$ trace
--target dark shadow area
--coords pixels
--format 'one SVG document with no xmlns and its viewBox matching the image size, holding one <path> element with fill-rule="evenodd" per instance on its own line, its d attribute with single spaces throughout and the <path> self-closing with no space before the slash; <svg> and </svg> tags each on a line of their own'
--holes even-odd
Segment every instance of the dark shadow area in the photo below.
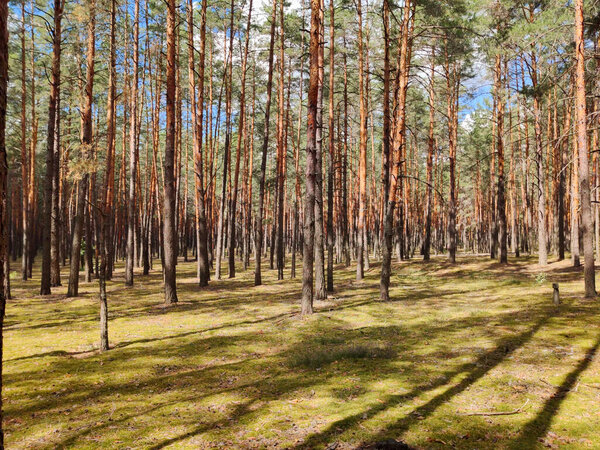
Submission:
<svg viewBox="0 0 600 450">
<path fill-rule="evenodd" d="M 516 440 L 512 443 L 511 448 L 515 450 L 535 448 L 540 443 L 537 441 L 545 436 L 550 428 L 553 419 L 558 412 L 562 403 L 570 390 L 574 387 L 579 377 L 590 365 L 597 353 L 600 346 L 600 335 L 592 347 L 588 349 L 585 355 L 577 365 L 566 377 L 562 384 L 556 390 L 552 396 L 546 400 L 544 406 L 534 419 L 527 423 Z"/>
<path fill-rule="evenodd" d="M 498 365 L 507 357 L 530 340 L 537 331 L 545 324 L 551 316 L 551 311 L 547 310 L 532 327 L 517 335 L 500 339 L 495 348 L 484 353 L 473 363 L 468 363 L 455 370 L 448 372 L 432 382 L 417 387 L 408 393 L 390 396 L 380 404 L 375 405 L 368 409 L 335 422 L 328 426 L 324 431 L 311 435 L 302 443 L 294 447 L 300 449 L 311 449 L 326 444 L 338 435 L 388 409 L 414 399 L 427 392 L 445 385 L 454 377 L 466 372 L 466 376 L 458 383 L 414 410 L 409 414 L 389 426 L 374 437 L 372 441 L 380 441 L 386 438 L 398 437 L 412 425 L 416 420 L 422 420 L 433 413 L 438 407 L 466 389 Z"/>
<path fill-rule="evenodd" d="M 61 413 L 89 414 L 86 418 L 48 438 L 47 446 L 58 447 L 113 445 L 114 428 L 123 434 L 123 441 L 151 448 L 195 445 L 195 439 L 219 439 L 226 449 L 230 438 L 235 442 L 240 426 L 263 426 L 295 434 L 286 442 L 298 442 L 297 449 L 322 448 L 343 436 L 362 448 L 407 448 L 403 441 L 434 422 L 422 440 L 443 432 L 435 424 L 445 405 L 484 378 L 474 389 L 497 376 L 489 373 L 534 338 L 536 349 L 555 350 L 554 336 L 571 320 L 584 325 L 598 310 L 597 305 L 566 302 L 556 310 L 548 299 L 520 293 L 521 286 L 535 288 L 532 272 L 519 262 L 503 267 L 485 257 L 460 260 L 456 266 L 439 257 L 426 265 L 419 259 L 394 264 L 392 303 L 378 303 L 378 262 L 362 283 L 355 283 L 352 267 L 338 274 L 335 299 L 315 303 L 316 316 L 299 321 L 299 279 L 276 287 L 274 279 L 267 278 L 264 291 L 254 287 L 246 272 L 239 279 L 212 281 L 207 289 L 190 282 L 196 273 L 184 269 L 177 276 L 188 277 L 178 286 L 181 303 L 173 307 L 161 307 L 161 271 L 137 279 L 135 287 L 120 295 L 121 272 L 111 283 L 110 319 L 135 319 L 138 327 L 149 317 L 153 332 L 122 332 L 109 353 L 73 352 L 52 348 L 84 348 L 75 342 L 28 348 L 32 355 L 15 357 L 4 362 L 35 361 L 10 366 L 5 381 L 17 392 L 4 407 L 13 430 L 55 419 L 62 424 L 78 420 Z M 27 313 L 21 313 L 10 329 L 14 340 L 19 334 L 18 322 L 35 329 L 81 325 L 95 327 L 97 319 L 96 300 L 90 296 L 90 303 L 82 301 L 61 312 L 62 302 L 56 302 L 46 309 L 39 300 L 35 320 L 27 322 Z M 547 432 L 564 398 L 597 353 L 600 338 L 515 441 L 515 448 L 530 448 Z M 314 399 L 325 403 L 322 420 L 296 430 L 268 415 L 282 404 L 295 414 Z M 471 434 L 488 432 L 489 422 L 474 420 L 460 422 Z M 157 440 L 144 426 L 165 420 Z M 508 427 L 503 429 L 502 444 L 518 435 Z M 459 430 L 455 432 L 457 447 L 477 448 L 473 441 L 461 444 Z M 178 328 L 181 317 L 194 319 Z M 566 271 L 564 276 L 580 277 L 579 272 Z M 472 263 L 484 268 L 478 272 L 467 265 Z M 466 308 L 475 297 L 478 308 Z M 106 411 L 118 404 L 114 417 Z M 517 301 L 508 301 L 505 295 L 516 295 Z M 416 424 L 433 416 L 424 427 Z M 363 432 L 376 422 L 379 428 Z M 114 326 L 127 326 L 127 322 L 120 320 Z M 553 336 L 540 338 L 547 330 Z M 537 350 L 530 358 L 540 358 Z"/>
</svg>

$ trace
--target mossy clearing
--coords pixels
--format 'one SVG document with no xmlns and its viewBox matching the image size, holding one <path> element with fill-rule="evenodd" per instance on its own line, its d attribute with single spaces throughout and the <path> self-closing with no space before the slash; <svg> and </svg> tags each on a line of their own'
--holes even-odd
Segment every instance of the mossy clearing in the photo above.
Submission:
<svg viewBox="0 0 600 450">
<path fill-rule="evenodd" d="M 570 268 L 568 260 L 540 269 L 530 257 L 502 266 L 486 258 L 464 256 L 453 266 L 440 257 L 427 264 L 417 260 L 394 265 L 390 303 L 378 302 L 379 265 L 373 265 L 363 282 L 354 282 L 354 268 L 335 267 L 336 292 L 326 301 L 315 302 L 316 315 L 299 318 L 300 279 L 276 281 L 276 271 L 264 270 L 264 286 L 253 287 L 253 271 L 239 272 L 235 279 L 212 280 L 208 288 L 197 288 L 194 262 L 178 264 L 179 305 L 164 308 L 159 268 L 146 278 L 136 273 L 135 287 L 125 289 L 120 265 L 109 285 L 110 352 L 96 353 L 98 337 L 98 283 L 82 283 L 80 298 L 65 299 L 66 285 L 49 297 L 39 297 L 39 271 L 28 283 L 12 279 L 13 299 L 8 302 L 5 327 L 4 402 L 7 448 L 354 448 L 393 437 L 417 448 L 511 449 L 538 448 L 598 448 L 600 441 L 600 300 L 583 300 L 582 271 Z M 560 282 L 562 305 L 553 307 L 551 282 Z"/>
</svg>

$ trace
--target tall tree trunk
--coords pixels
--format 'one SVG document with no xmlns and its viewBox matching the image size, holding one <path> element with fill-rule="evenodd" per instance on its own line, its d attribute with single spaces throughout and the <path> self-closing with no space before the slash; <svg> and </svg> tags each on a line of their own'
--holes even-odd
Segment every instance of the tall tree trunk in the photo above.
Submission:
<svg viewBox="0 0 600 450">
<path fill-rule="evenodd" d="M 250 0 L 246 28 L 246 32 L 244 48 L 244 54 L 242 59 L 241 72 L 241 90 L 240 97 L 238 134 L 237 141 L 236 162 L 234 176 L 234 184 L 231 201 L 228 237 L 229 241 L 228 259 L 229 265 L 229 278 L 233 278 L 235 274 L 236 221 L 238 190 L 239 175 L 240 169 L 241 147 L 242 142 L 246 140 L 246 120 L 245 109 L 247 62 L 249 50 L 250 35 L 251 27 L 252 0 Z"/>
<path fill-rule="evenodd" d="M 298 112 L 297 133 L 294 148 L 295 178 L 295 190 L 294 209 L 293 226 L 292 249 L 291 274 L 291 278 L 296 278 L 296 253 L 299 241 L 299 230 L 301 199 L 301 189 L 300 182 L 301 178 L 300 167 L 300 145 L 302 118 L 302 107 L 304 79 L 303 75 L 304 65 L 304 60 L 302 57 L 300 64 L 300 71 L 299 94 L 300 98 L 298 104 Z M 304 34 L 301 41 L 301 53 L 304 52 Z M 305 17 L 303 12 L 302 19 L 302 26 L 305 27 Z"/>
<path fill-rule="evenodd" d="M 313 278 L 314 256 L 315 212 L 315 184 L 317 159 L 316 154 L 318 92 L 319 86 L 319 45 L 321 25 L 320 20 L 320 0 L 311 0 L 311 20 L 309 52 L 310 56 L 308 103 L 306 158 L 306 178 L 305 207 L 304 218 L 303 267 L 301 313 L 305 315 L 313 313 Z"/>
<path fill-rule="evenodd" d="M 507 231 L 506 208 L 505 191 L 504 168 L 504 109 L 505 99 L 503 94 L 502 77 L 502 71 L 503 65 L 500 54 L 496 55 L 495 70 L 495 94 L 497 98 L 496 122 L 497 140 L 496 148 L 498 161 L 497 198 L 497 207 L 499 246 L 499 255 L 500 263 L 505 264 L 508 262 L 507 255 Z"/>
<path fill-rule="evenodd" d="M 175 153 L 175 126 L 176 122 L 175 103 L 175 75 L 176 69 L 175 65 L 176 55 L 176 0 L 168 0 L 167 5 L 167 58 L 166 81 L 166 131 L 164 161 L 164 195 L 163 218 L 163 237 L 165 304 L 177 303 L 176 280 L 177 246 L 177 240 L 175 224 L 175 197 L 176 193 L 174 165 Z"/>
<path fill-rule="evenodd" d="M 28 190 L 29 220 L 30 225 L 29 229 L 28 270 L 28 277 L 31 278 L 33 265 L 37 250 L 36 235 L 36 223 L 35 219 L 37 211 L 36 197 L 35 163 L 37 143 L 38 121 L 36 111 L 35 79 L 36 75 L 35 43 L 34 10 L 34 0 L 31 0 L 31 9 L 30 20 L 31 36 L 30 40 L 31 44 L 30 56 L 31 76 L 31 120 L 32 128 L 29 153 L 29 174 L 28 178 L 30 185 Z"/>
<path fill-rule="evenodd" d="M 330 14 L 329 29 L 329 109 L 328 123 L 329 143 L 327 175 L 328 179 L 327 204 L 327 292 L 333 292 L 334 286 L 333 274 L 334 256 L 334 190 L 334 184 L 336 176 L 336 170 L 334 165 L 335 153 L 334 130 L 335 126 L 334 107 L 334 87 L 335 39 L 334 0 L 329 0 L 329 10 Z"/>
<path fill-rule="evenodd" d="M 27 126 L 27 119 L 26 114 L 27 104 L 26 100 L 27 96 L 26 77 L 26 64 L 25 17 L 25 0 L 23 0 L 21 6 L 21 16 L 22 20 L 21 37 L 21 176 L 22 180 L 21 185 L 22 200 L 21 198 L 22 238 L 22 247 L 21 276 L 23 281 L 28 280 L 28 233 L 29 210 L 28 201 L 28 191 L 29 183 L 28 179 L 29 169 L 29 158 L 27 152 L 27 140 L 26 136 Z"/>
<path fill-rule="evenodd" d="M 53 168 L 52 189 L 51 212 L 50 251 L 51 267 L 50 269 L 51 287 L 56 287 L 61 286 L 60 267 L 60 241 L 61 225 L 62 221 L 60 215 L 60 194 L 61 172 L 61 82 L 59 81 L 57 89 L 56 111 L 55 118 L 53 149 Z"/>
<path fill-rule="evenodd" d="M 199 95 L 197 104 L 195 107 L 194 117 L 197 117 L 195 127 L 195 145 L 194 149 L 195 185 L 196 218 L 197 240 L 197 275 L 199 286 L 202 287 L 208 285 L 209 277 L 209 260 L 208 256 L 206 212 L 205 201 L 203 155 L 204 86 L 206 39 L 206 24 L 207 2 L 206 0 L 202 2 L 200 33 L 199 68 L 198 71 L 198 91 Z M 190 78 L 192 85 L 194 82 L 193 72 L 194 64 L 194 52 L 190 50 L 190 59 L 191 69 Z M 191 37 L 190 40 L 192 46 L 193 44 L 193 22 L 190 22 Z M 194 92 L 192 99 L 196 98 Z M 195 92 L 193 87 L 191 90 Z M 193 18 L 193 12 L 191 18 Z"/>
<path fill-rule="evenodd" d="M 107 108 L 106 123 L 107 121 L 107 130 L 106 167 L 103 199 L 105 206 L 104 216 L 98 218 L 97 229 L 97 235 L 100 235 L 105 230 L 106 241 L 98 242 L 97 247 L 97 255 L 106 259 L 105 274 L 106 279 L 110 279 L 112 274 L 110 256 L 112 253 L 112 235 L 111 230 L 114 216 L 113 212 L 114 190 L 115 185 L 116 121 L 116 84 L 117 80 L 116 67 L 116 11 L 117 9 L 116 0 L 111 0 L 111 27 L 110 34 L 109 67 Z M 100 254 L 106 249 L 107 255 Z M 125 59 L 127 62 L 127 51 L 125 51 Z M 126 117 L 126 111 L 123 116 Z"/>
<path fill-rule="evenodd" d="M 112 202 L 114 185 L 115 121 L 115 92 L 116 72 L 115 68 L 116 36 L 116 0 L 111 0 L 110 18 L 111 16 L 109 70 L 109 87 L 107 107 L 107 148 L 106 167 L 104 183 L 104 189 L 98 214 L 97 233 L 97 250 L 99 254 L 98 278 L 99 284 L 100 316 L 100 352 L 109 350 L 108 331 L 108 311 L 106 287 L 108 258 L 111 238 L 110 230 L 112 213 Z"/>
<path fill-rule="evenodd" d="M 280 30 L 279 34 L 280 38 L 279 70 L 278 91 L 278 109 L 277 132 L 277 235 L 277 264 L 278 280 L 283 280 L 284 259 L 285 255 L 284 240 L 284 200 L 285 178 L 285 162 L 286 154 L 284 130 L 285 113 L 284 94 L 285 62 L 284 46 L 285 42 L 284 17 L 284 1 L 279 1 L 280 19 Z"/>
<path fill-rule="evenodd" d="M 536 93 L 533 100 L 534 130 L 535 134 L 536 152 L 537 182 L 538 216 L 538 263 L 543 266 L 547 264 L 547 240 L 546 217 L 546 211 L 544 185 L 544 168 L 542 140 L 541 121 L 541 109 L 539 95 L 540 94 Z M 531 71 L 532 89 L 536 92 L 538 84 L 537 63 L 537 59 L 535 53 L 531 53 Z"/>
<path fill-rule="evenodd" d="M 573 139 L 572 155 L 572 163 L 571 182 L 570 199 L 571 245 L 571 253 L 572 263 L 574 267 L 578 267 L 581 265 L 580 258 L 580 216 L 580 182 L 579 177 L 580 165 L 578 164 L 579 142 L 576 134 Z M 578 113 L 575 109 L 575 115 Z M 577 120 L 577 115 L 574 119 Z"/>
<path fill-rule="evenodd" d="M 246 270 L 249 266 L 249 262 L 251 250 L 252 221 L 253 177 L 254 143 L 255 118 L 256 104 L 256 82 L 255 78 L 256 72 L 256 62 L 254 62 L 252 88 L 252 97 L 250 133 L 250 137 L 249 142 L 246 143 L 248 150 L 246 154 L 247 161 L 246 166 L 246 188 L 245 221 L 244 252 L 244 269 Z"/>
<path fill-rule="evenodd" d="M 221 279 L 221 270 L 222 254 L 224 247 L 225 218 L 227 201 L 227 188 L 231 151 L 231 129 L 232 107 L 232 71 L 234 23 L 234 2 L 232 1 L 230 7 L 230 15 L 228 55 L 226 59 L 224 81 L 225 85 L 226 103 L 226 112 L 225 139 L 223 157 L 223 173 L 221 191 L 221 201 L 217 232 L 217 243 L 216 256 L 215 275 L 216 279 Z"/>
<path fill-rule="evenodd" d="M 314 295 L 316 299 L 324 299 L 327 297 L 325 281 L 324 252 L 324 238 L 323 201 L 323 102 L 324 64 L 324 1 L 320 0 L 320 16 L 319 21 L 320 27 L 319 36 L 318 61 L 319 75 L 318 92 L 317 117 L 316 142 L 316 164 L 315 187 L 315 250 L 314 254 L 315 274 L 315 280 Z"/>
<path fill-rule="evenodd" d="M 359 122 L 360 134 L 359 161 L 358 175 L 359 179 L 359 201 L 358 222 L 357 245 L 357 264 L 356 279 L 361 281 L 364 277 L 364 258 L 366 214 L 366 190 L 367 176 L 366 172 L 367 160 L 367 115 L 365 99 L 366 95 L 364 87 L 364 59 L 362 23 L 362 0 L 357 0 L 356 4 L 357 6 L 358 32 L 357 38 L 358 44 L 358 72 L 359 92 L 360 118 Z"/>
<path fill-rule="evenodd" d="M 50 88 L 50 96 L 48 106 L 47 147 L 45 183 L 44 186 L 44 198 L 42 228 L 42 270 L 40 294 L 48 296 L 51 292 L 51 234 L 53 206 L 52 198 L 53 194 L 55 137 L 55 133 L 57 110 L 57 104 L 60 93 L 60 69 L 61 47 L 61 23 L 63 11 L 64 0 L 54 0 L 54 28 L 52 34 L 53 49 L 51 83 Z"/>
<path fill-rule="evenodd" d="M 447 90 L 447 109 L 448 131 L 449 163 L 449 188 L 448 211 L 448 258 L 451 263 L 456 262 L 457 242 L 457 236 L 456 223 L 457 219 L 456 170 L 456 154 L 457 144 L 456 140 L 458 123 L 457 110 L 458 95 L 457 88 L 460 82 L 456 62 L 449 63 L 447 43 L 445 49 L 445 66 Z"/>
<path fill-rule="evenodd" d="M 584 274 L 585 296 L 591 298 L 596 296 L 593 239 L 593 228 L 589 176 L 589 157 L 587 143 L 586 108 L 585 75 L 583 0 L 575 0 L 575 53 L 576 57 L 575 88 L 576 131 L 579 155 L 581 212 L 583 237 L 584 261 Z"/>
<path fill-rule="evenodd" d="M 262 251 L 264 235 L 263 224 L 265 197 L 265 184 L 267 160 L 270 124 L 270 113 L 273 78 L 273 65 L 274 53 L 275 31 L 277 4 L 277 0 L 273 0 L 270 33 L 268 72 L 267 87 L 265 109 L 265 125 L 262 149 L 259 185 L 259 200 L 258 213 L 256 218 L 255 261 L 255 286 L 262 285 L 261 264 Z M 311 5 L 313 1 L 319 0 L 311 0 Z"/>
<path fill-rule="evenodd" d="M 136 206 L 136 189 L 137 171 L 139 156 L 139 150 L 137 136 L 137 107 L 138 85 L 139 73 L 138 69 L 139 63 L 139 0 L 135 0 L 134 13 L 133 54 L 133 78 L 130 95 L 130 109 L 129 150 L 130 158 L 129 162 L 130 170 L 130 180 L 128 200 L 127 241 L 126 253 L 125 282 L 126 286 L 132 286 L 134 281 L 133 268 L 134 270 L 134 252 L 136 221 L 138 214 Z"/>
<path fill-rule="evenodd" d="M 428 142 L 427 167 L 426 166 L 427 188 L 425 214 L 425 234 L 423 248 L 423 256 L 425 261 L 430 261 L 431 233 L 432 209 L 433 179 L 433 157 L 435 149 L 434 131 L 435 111 L 435 46 L 431 47 L 431 65 L 429 85 L 429 121 Z"/>
<path fill-rule="evenodd" d="M 95 0 L 89 0 L 88 9 L 89 15 L 88 26 L 86 68 L 86 82 L 84 96 L 84 103 L 81 114 L 82 130 L 82 141 L 81 158 L 87 160 L 89 159 L 91 153 L 92 137 L 92 115 L 93 93 L 95 50 Z M 89 174 L 86 172 L 78 183 L 76 211 L 73 224 L 70 264 L 70 270 L 67 297 L 74 297 L 78 295 L 79 278 L 79 274 L 81 262 L 81 247 L 84 216 L 88 206 L 86 201 L 89 182 Z M 86 241 L 86 248 L 90 248 L 90 243 Z"/>
<path fill-rule="evenodd" d="M 412 36 L 415 6 L 411 0 L 406 0 L 403 10 L 402 26 L 398 44 L 398 59 L 395 107 L 391 157 L 391 173 L 386 208 L 384 228 L 384 244 L 382 248 L 382 261 L 380 285 L 380 297 L 382 301 L 389 301 L 389 288 L 391 272 L 391 262 L 394 225 L 394 216 L 399 178 L 400 173 L 402 149 L 406 142 L 405 134 L 406 130 L 406 98 L 411 55 Z"/>
<path fill-rule="evenodd" d="M 348 92 L 347 59 L 347 51 L 345 35 L 344 33 L 344 46 L 343 63 L 344 69 L 344 138 L 343 151 L 342 174 L 342 206 L 341 208 L 343 236 L 343 243 L 344 263 L 345 267 L 349 267 L 351 263 L 350 246 L 350 229 L 348 217 L 348 188 L 347 184 L 348 160 L 348 125 L 349 121 L 348 110 Z"/>
<path fill-rule="evenodd" d="M 6 207 L 8 167 L 5 137 L 7 105 L 8 63 L 8 32 L 7 28 L 8 12 L 8 4 L 7 0 L 1 0 L 0 3 L 0 217 L 4 218 L 6 213 Z M 4 260 L 8 243 L 4 238 L 8 223 L 4 220 L 0 220 L 0 448 L 4 448 L 4 436 L 2 424 L 3 420 L 2 405 L 2 401 L 3 369 L 2 365 L 3 345 L 3 326 L 5 314 L 6 298 L 4 293 L 6 280 L 8 275 L 4 270 Z"/>
</svg>

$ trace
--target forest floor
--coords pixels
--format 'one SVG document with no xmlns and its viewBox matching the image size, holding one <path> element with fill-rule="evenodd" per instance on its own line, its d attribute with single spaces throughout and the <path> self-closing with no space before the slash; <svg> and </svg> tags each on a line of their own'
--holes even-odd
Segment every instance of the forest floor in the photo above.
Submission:
<svg viewBox="0 0 600 450">
<path fill-rule="evenodd" d="M 533 258 L 521 258 L 504 267 L 484 257 L 462 257 L 452 266 L 439 256 L 429 263 L 415 260 L 394 265 L 390 303 L 378 302 L 379 265 L 373 265 L 363 282 L 356 282 L 354 268 L 335 267 L 336 292 L 326 301 L 315 302 L 316 314 L 303 319 L 299 316 L 300 280 L 275 281 L 276 271 L 264 269 L 264 286 L 253 288 L 253 270 L 238 273 L 237 278 L 211 282 L 205 290 L 196 287 L 194 262 L 178 264 L 179 305 L 168 307 L 162 305 L 161 275 L 157 267 L 150 276 L 136 278 L 134 288 L 125 288 L 120 264 L 109 287 L 109 331 L 111 350 L 101 355 L 96 350 L 99 337 L 97 283 L 81 284 L 81 298 L 65 299 L 66 285 L 49 297 L 39 297 L 39 272 L 28 283 L 12 278 L 13 299 L 8 303 L 5 327 L 5 420 L 7 448 L 320 448 L 339 449 L 354 448 L 393 438 L 417 448 L 512 449 L 541 448 L 600 448 L 600 301 L 582 299 L 583 275 L 566 261 L 539 268 Z M 560 282 L 562 306 L 553 307 L 551 282 Z"/>
</svg>

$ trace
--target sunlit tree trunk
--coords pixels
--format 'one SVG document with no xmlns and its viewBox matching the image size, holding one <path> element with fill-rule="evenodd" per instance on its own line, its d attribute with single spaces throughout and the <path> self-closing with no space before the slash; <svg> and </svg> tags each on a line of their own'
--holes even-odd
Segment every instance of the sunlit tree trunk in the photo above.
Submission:
<svg viewBox="0 0 600 450">
<path fill-rule="evenodd" d="M 449 187 L 448 210 L 448 258 L 451 263 L 456 262 L 457 242 L 457 231 L 456 227 L 457 217 L 457 197 L 456 166 L 457 135 L 458 121 L 458 89 L 460 85 L 460 78 L 459 69 L 456 62 L 449 63 L 448 47 L 446 42 L 445 51 L 445 69 L 447 92 L 447 109 L 448 131 L 449 169 Z"/>
<path fill-rule="evenodd" d="M 234 4 L 232 0 L 230 8 L 229 42 L 224 77 L 226 101 L 226 112 L 225 139 L 223 155 L 223 164 L 222 168 L 223 172 L 221 190 L 221 202 L 217 230 L 215 274 L 216 279 L 221 279 L 221 273 L 222 253 L 224 249 L 225 231 L 225 216 L 227 209 L 227 187 L 231 154 L 231 134 L 232 106 L 232 71 L 234 23 Z"/>
<path fill-rule="evenodd" d="M 359 123 L 360 137 L 358 174 L 359 184 L 359 203 L 358 220 L 357 243 L 357 262 L 356 279 L 361 281 L 364 277 L 364 258 L 366 214 L 366 190 L 367 176 L 366 172 L 367 158 L 367 116 L 364 87 L 364 57 L 362 24 L 363 20 L 362 15 L 362 0 L 357 0 L 356 4 L 357 8 L 358 32 L 357 38 L 358 46 L 358 66 L 359 100 L 360 116 Z"/>
<path fill-rule="evenodd" d="M 333 292 L 334 286 L 333 274 L 334 256 L 334 185 L 336 177 L 336 169 L 334 164 L 335 156 L 334 127 L 335 129 L 334 104 L 335 42 L 335 22 L 334 17 L 335 13 L 334 0 L 329 0 L 329 11 L 330 15 L 329 28 L 329 87 L 328 144 L 329 144 L 327 177 L 328 181 L 327 192 L 327 274 L 326 287 L 328 292 Z"/>
<path fill-rule="evenodd" d="M 586 108 L 585 75 L 584 21 L 583 10 L 583 0 L 575 0 L 575 51 L 576 59 L 575 82 L 576 135 L 579 153 L 580 181 L 580 193 L 583 239 L 585 297 L 596 297 L 593 238 L 593 228 L 589 176 L 589 157 L 587 143 Z"/>
<path fill-rule="evenodd" d="M 35 236 L 37 228 L 35 218 L 38 211 L 36 200 L 35 160 L 36 156 L 38 125 L 38 121 L 36 111 L 36 87 L 35 83 L 36 73 L 35 46 L 34 7 L 34 0 L 31 0 L 31 7 L 30 21 L 31 35 L 30 39 L 31 45 L 30 49 L 31 85 L 31 136 L 29 150 L 29 173 L 28 177 L 29 183 L 28 193 L 29 219 L 29 236 L 28 240 L 29 244 L 27 261 L 28 265 L 27 270 L 29 279 L 32 275 L 33 263 L 36 255 L 37 247 Z"/>
<path fill-rule="evenodd" d="M 318 93 L 317 116 L 316 141 L 316 163 L 315 186 L 315 238 L 314 264 L 315 276 L 314 297 L 317 299 L 325 299 L 327 295 L 326 286 L 324 260 L 324 229 L 323 206 L 323 94 L 324 70 L 324 1 L 320 0 L 319 36 L 318 59 Z"/>
<path fill-rule="evenodd" d="M 230 211 L 229 216 L 228 246 L 229 278 L 235 277 L 235 259 L 236 237 L 236 221 L 239 176 L 240 169 L 241 145 L 246 139 L 246 119 L 245 110 L 247 64 L 250 38 L 252 9 L 252 0 L 250 0 L 246 28 L 246 32 L 244 48 L 244 54 L 242 59 L 241 72 L 241 90 L 239 104 L 239 115 L 235 170 Z"/>
<path fill-rule="evenodd" d="M 128 200 L 127 240 L 125 274 L 125 284 L 132 287 L 134 280 L 133 270 L 134 268 L 134 258 L 135 232 L 138 213 L 136 206 L 136 188 L 137 172 L 139 156 L 139 150 L 137 138 L 137 109 L 138 85 L 139 73 L 138 69 L 139 63 L 139 0 L 135 0 L 134 13 L 133 48 L 133 78 L 131 86 L 130 99 L 130 118 L 129 141 L 129 158 L 130 180 Z"/>
<path fill-rule="evenodd" d="M 320 5 L 320 0 L 311 0 L 311 19 L 309 52 L 310 56 L 309 77 L 307 131 L 305 184 L 306 183 L 304 220 L 303 267 L 301 312 L 304 315 L 313 313 L 313 279 L 314 257 L 315 211 L 315 195 L 316 159 L 317 117 L 319 78 L 319 44 L 321 24 Z"/>
<path fill-rule="evenodd" d="M 8 32 L 7 28 L 8 10 L 8 4 L 7 0 L 0 0 L 0 217 L 4 219 L 6 212 L 6 208 L 8 165 L 5 137 L 7 106 L 8 62 Z M 5 316 L 6 298 L 4 293 L 7 275 L 4 270 L 4 259 L 6 256 L 6 249 L 8 244 L 4 237 L 8 226 L 5 220 L 0 220 L 0 448 L 4 448 L 4 443 L 2 401 L 3 369 L 2 365 L 3 343 L 3 325 Z"/>
<path fill-rule="evenodd" d="M 285 165 L 286 151 L 284 139 L 284 128 L 285 108 L 284 99 L 285 57 L 284 50 L 285 41 L 284 18 L 284 1 L 279 1 L 280 18 L 279 37 L 280 37 L 279 60 L 278 101 L 277 138 L 277 208 L 276 206 L 277 214 L 277 237 L 277 266 L 278 280 L 283 280 L 284 258 L 285 254 L 284 241 L 284 200 L 285 178 Z M 271 245 L 275 244 L 272 241 Z"/>
<path fill-rule="evenodd" d="M 176 41 L 176 0 L 167 0 L 167 42 L 166 95 L 166 130 L 164 160 L 164 195 L 163 218 L 163 236 L 165 304 L 177 303 L 176 278 L 177 248 L 177 240 L 175 222 L 175 195 L 176 197 L 174 164 L 175 154 L 175 128 L 176 120 L 175 103 Z"/>
<path fill-rule="evenodd" d="M 505 191 L 504 168 L 504 109 L 505 99 L 503 94 L 502 77 L 502 73 L 503 63 L 500 55 L 496 55 L 495 68 L 495 94 L 497 98 L 496 105 L 496 120 L 497 124 L 496 129 L 497 134 L 496 139 L 496 149 L 498 161 L 497 198 L 498 235 L 499 243 L 499 255 L 500 263 L 507 263 L 507 231 L 506 208 Z"/>
<path fill-rule="evenodd" d="M 398 44 L 398 57 L 397 74 L 398 80 L 396 84 L 393 135 L 391 142 L 391 152 L 390 157 L 391 169 L 388 198 L 386 206 L 384 229 L 384 244 L 382 248 L 382 261 L 380 285 L 380 297 L 382 301 L 389 301 L 389 290 L 391 271 L 391 262 L 394 227 L 394 218 L 397 194 L 397 190 L 402 162 L 401 157 L 406 141 L 406 98 L 411 56 L 412 35 L 414 22 L 414 15 L 415 7 L 411 0 L 406 0 L 403 10 L 402 26 Z"/>
<path fill-rule="evenodd" d="M 51 246 L 52 208 L 52 203 L 54 171 L 54 161 L 55 133 L 57 110 L 57 104 L 60 93 L 60 69 L 61 47 L 61 24 L 64 4 L 64 0 L 54 0 L 54 24 L 52 45 L 53 47 L 52 68 L 50 88 L 50 96 L 48 106 L 48 116 L 46 158 L 46 170 L 44 188 L 43 219 L 42 220 L 42 271 L 40 295 L 49 295 L 51 292 Z"/>
<path fill-rule="evenodd" d="M 22 234 L 22 248 L 21 277 L 24 282 L 28 279 L 28 250 L 29 246 L 28 241 L 29 236 L 28 225 L 29 217 L 28 194 L 29 182 L 28 178 L 29 172 L 29 158 L 27 152 L 27 140 L 26 136 L 27 126 L 27 118 L 26 114 L 27 104 L 26 67 L 25 12 L 25 1 L 23 0 L 21 6 L 21 16 L 22 20 L 21 35 L 21 132 L 21 176 L 22 180 L 21 185 L 21 191 L 22 195 L 21 202 Z"/>
<path fill-rule="evenodd" d="M 542 138 L 541 123 L 541 110 L 539 94 L 535 93 L 533 100 L 534 132 L 535 132 L 536 158 L 537 180 L 537 195 L 538 205 L 537 209 L 538 215 L 538 263 L 541 265 L 547 265 L 547 240 L 546 217 L 546 210 L 544 186 L 544 168 Z M 536 55 L 532 51 L 531 58 L 531 68 L 530 75 L 534 92 L 537 92 L 538 86 L 538 78 L 537 59 Z"/>
<path fill-rule="evenodd" d="M 429 85 L 429 119 L 428 142 L 428 148 L 426 173 L 427 187 L 425 214 L 425 234 L 423 246 L 423 256 L 425 261 L 430 261 L 431 233 L 432 209 L 433 179 L 433 158 L 435 147 L 434 132 L 435 110 L 435 46 L 432 46 L 431 53 L 431 65 Z"/>
<path fill-rule="evenodd" d="M 210 277 L 209 267 L 208 246 L 207 242 L 208 236 L 206 217 L 205 191 L 204 187 L 203 146 L 204 92 L 205 59 L 206 45 L 206 26 L 207 0 L 202 2 L 200 33 L 199 66 L 198 73 L 198 90 L 199 96 L 196 108 L 197 112 L 197 119 L 196 130 L 197 141 L 194 158 L 195 176 L 196 225 L 197 227 L 197 274 L 199 286 L 203 287 L 207 285 Z M 193 51 L 192 53 L 191 60 L 193 63 Z M 210 126 L 208 131 L 210 134 Z"/>
<path fill-rule="evenodd" d="M 87 49 L 86 68 L 86 82 L 84 96 L 84 103 L 81 114 L 82 130 L 82 136 L 81 157 L 86 160 L 90 158 L 92 141 L 92 114 L 95 50 L 95 0 L 89 0 L 88 9 L 89 16 L 88 23 Z M 78 295 L 79 278 L 81 251 L 81 246 L 84 218 L 87 208 L 87 193 L 89 182 L 89 174 L 85 172 L 78 184 L 76 211 L 73 223 L 70 263 L 70 272 L 67 295 L 69 297 Z M 90 246 L 90 242 L 86 242 L 86 248 Z"/>
<path fill-rule="evenodd" d="M 256 217 L 255 260 L 255 286 L 262 285 L 262 276 L 261 267 L 262 251 L 264 235 L 263 224 L 265 197 L 265 186 L 266 170 L 270 129 L 269 125 L 273 78 L 273 66 L 274 52 L 277 0 L 273 0 L 270 31 L 269 57 L 268 68 L 269 66 L 266 90 L 265 117 L 264 121 L 265 125 L 262 149 L 259 185 L 259 198 L 258 213 Z"/>
</svg>

